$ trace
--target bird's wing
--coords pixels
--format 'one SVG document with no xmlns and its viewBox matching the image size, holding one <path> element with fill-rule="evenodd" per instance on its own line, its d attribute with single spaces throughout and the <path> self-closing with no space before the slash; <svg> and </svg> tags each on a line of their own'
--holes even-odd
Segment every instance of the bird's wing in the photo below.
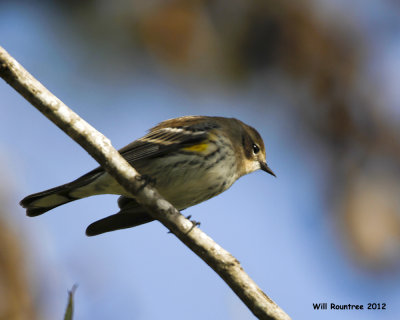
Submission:
<svg viewBox="0 0 400 320">
<path fill-rule="evenodd" d="M 173 127 L 169 126 L 165 127 L 160 125 L 152 129 L 148 134 L 119 150 L 120 154 L 130 163 L 132 164 L 136 161 L 150 158 L 175 151 L 181 148 L 188 147 L 202 143 L 207 137 L 207 128 L 201 128 L 195 125 L 182 127 L 183 126 L 177 126 Z"/>
</svg>

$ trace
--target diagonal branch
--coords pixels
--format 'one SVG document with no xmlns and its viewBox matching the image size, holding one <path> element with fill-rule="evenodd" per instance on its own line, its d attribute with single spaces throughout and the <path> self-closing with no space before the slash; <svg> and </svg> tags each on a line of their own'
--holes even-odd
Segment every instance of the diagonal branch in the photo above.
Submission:
<svg viewBox="0 0 400 320">
<path fill-rule="evenodd" d="M 138 173 L 112 146 L 109 140 L 70 109 L 30 74 L 0 46 L 0 76 L 51 121 L 78 143 L 144 207 L 152 217 L 158 220 L 163 224 L 204 261 L 223 279 L 254 314 L 259 319 L 287 320 L 291 318 L 271 300 L 244 271 L 239 263 L 232 255 L 217 244 L 207 235 L 198 228 L 193 228 L 192 222 L 184 217 L 153 188 L 146 184 Z"/>
</svg>

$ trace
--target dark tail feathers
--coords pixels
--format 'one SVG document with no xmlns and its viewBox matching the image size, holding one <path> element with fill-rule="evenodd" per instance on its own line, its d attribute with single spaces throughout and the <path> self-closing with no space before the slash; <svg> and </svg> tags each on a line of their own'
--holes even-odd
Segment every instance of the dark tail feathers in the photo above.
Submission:
<svg viewBox="0 0 400 320">
<path fill-rule="evenodd" d="M 26 197 L 20 201 L 20 205 L 26 209 L 26 215 L 32 217 L 37 216 L 42 214 L 46 212 L 63 204 L 73 201 L 78 199 L 69 196 L 70 189 L 66 185 L 61 186 L 30 195 Z"/>
<path fill-rule="evenodd" d="M 69 202 L 79 199 L 83 197 L 75 197 L 71 196 L 71 192 L 76 190 L 82 187 L 86 186 L 95 180 L 104 172 L 102 168 L 99 167 L 71 182 L 60 186 L 37 193 L 30 195 L 26 197 L 20 201 L 20 205 L 25 208 L 28 216 L 32 217 L 40 215 L 52 209 Z M 90 194 L 84 195 L 89 196 Z"/>
<path fill-rule="evenodd" d="M 86 230 L 86 236 L 94 236 L 99 235 L 103 233 L 114 231 L 122 229 L 134 227 L 150 222 L 154 220 L 147 212 L 140 208 L 140 211 L 134 212 L 126 212 L 122 211 L 97 221 L 89 225 Z"/>
</svg>

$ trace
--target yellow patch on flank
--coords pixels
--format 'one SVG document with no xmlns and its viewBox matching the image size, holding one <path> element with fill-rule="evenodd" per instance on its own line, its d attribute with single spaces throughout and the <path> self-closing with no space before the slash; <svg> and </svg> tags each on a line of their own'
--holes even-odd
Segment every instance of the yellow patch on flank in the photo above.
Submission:
<svg viewBox="0 0 400 320">
<path fill-rule="evenodd" d="M 183 150 L 194 152 L 196 152 L 200 153 L 206 151 L 208 148 L 208 144 L 204 142 L 202 143 L 196 144 L 188 147 L 184 147 Z"/>
</svg>

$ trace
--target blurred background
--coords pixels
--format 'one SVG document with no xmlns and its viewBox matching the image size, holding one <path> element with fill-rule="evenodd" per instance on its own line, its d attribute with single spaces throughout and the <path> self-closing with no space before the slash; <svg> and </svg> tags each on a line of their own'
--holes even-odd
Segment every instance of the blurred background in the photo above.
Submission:
<svg viewBox="0 0 400 320">
<path fill-rule="evenodd" d="M 400 4 L 393 0 L 280 0 L 207 0 L 172 0 L 2 1 L 0 5 L 0 44 L 48 88 L 86 120 L 112 140 L 114 146 L 119 148 L 145 134 L 147 129 L 163 120 L 184 115 L 215 115 L 238 118 L 258 129 L 266 142 L 268 163 L 277 175 L 277 180 L 259 171 L 242 178 L 227 193 L 185 211 L 202 224 L 201 228 L 236 257 L 254 280 L 294 319 L 400 319 L 400 89 Z M 30 105 L 5 82 L 0 81 L 0 319 L 61 319 L 67 302 L 67 290 L 77 283 L 75 319 L 253 319 L 252 315 L 214 272 L 157 222 L 88 239 L 84 234 L 87 224 L 117 211 L 116 196 L 99 196 L 68 204 L 35 219 L 27 218 L 18 203 L 24 196 L 70 181 L 97 166 L 91 157 Z M 312 304 L 322 302 L 344 304 L 386 303 L 386 310 L 342 311 L 314 311 Z"/>
</svg>

